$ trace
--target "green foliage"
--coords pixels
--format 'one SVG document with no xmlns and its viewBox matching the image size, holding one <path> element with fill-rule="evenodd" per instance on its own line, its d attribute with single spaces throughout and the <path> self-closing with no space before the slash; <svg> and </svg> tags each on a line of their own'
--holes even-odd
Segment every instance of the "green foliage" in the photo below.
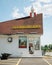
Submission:
<svg viewBox="0 0 52 65">
<path fill-rule="evenodd" d="M 52 44 L 47 45 L 41 46 L 41 50 L 46 51 L 44 52 L 48 51 L 52 51 Z"/>
</svg>

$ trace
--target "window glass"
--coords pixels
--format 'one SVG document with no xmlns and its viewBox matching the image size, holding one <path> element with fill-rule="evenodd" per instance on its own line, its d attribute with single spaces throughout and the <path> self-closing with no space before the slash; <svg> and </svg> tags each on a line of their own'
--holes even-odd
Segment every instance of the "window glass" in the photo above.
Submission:
<svg viewBox="0 0 52 65">
<path fill-rule="evenodd" d="M 39 50 L 40 48 L 40 43 L 38 39 L 35 45 L 35 50 Z"/>
<path fill-rule="evenodd" d="M 27 37 L 25 36 L 19 36 L 19 48 L 27 48 Z"/>
</svg>

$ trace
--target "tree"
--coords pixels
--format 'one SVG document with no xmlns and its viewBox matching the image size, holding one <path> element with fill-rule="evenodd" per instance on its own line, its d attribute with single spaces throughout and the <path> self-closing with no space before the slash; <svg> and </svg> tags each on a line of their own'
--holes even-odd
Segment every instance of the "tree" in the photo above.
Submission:
<svg viewBox="0 0 52 65">
<path fill-rule="evenodd" d="M 43 45 L 45 46 L 41 46 L 42 51 L 42 55 L 44 55 L 48 49 L 48 45 Z"/>
<path fill-rule="evenodd" d="M 50 51 L 48 52 L 52 51 L 52 44 L 47 45 L 41 46 L 41 50 L 43 51 L 43 55 L 47 52 L 45 51 Z"/>
<path fill-rule="evenodd" d="M 49 44 L 49 51 L 52 51 L 52 44 Z"/>
<path fill-rule="evenodd" d="M 44 51 L 47 51 L 48 49 L 48 45 L 45 45 L 44 47 Z"/>
</svg>

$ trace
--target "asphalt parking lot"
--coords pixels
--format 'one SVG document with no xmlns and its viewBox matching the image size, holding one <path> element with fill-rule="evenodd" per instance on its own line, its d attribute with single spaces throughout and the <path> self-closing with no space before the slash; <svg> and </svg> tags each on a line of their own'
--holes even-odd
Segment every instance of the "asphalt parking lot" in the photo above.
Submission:
<svg viewBox="0 0 52 65">
<path fill-rule="evenodd" d="M 4 60 L 0 60 L 0 65 L 16 65 L 19 59 L 20 58 L 9 58 L 11 59 Z"/>
<path fill-rule="evenodd" d="M 20 61 L 19 65 L 48 65 L 48 63 L 43 60 L 45 59 L 41 58 L 22 58 L 21 63 Z"/>
<path fill-rule="evenodd" d="M 52 65 L 52 58 L 10 58 L 7 60 L 0 60 L 0 65 Z"/>
<path fill-rule="evenodd" d="M 45 60 L 44 61 L 48 63 L 48 65 L 52 65 L 52 57 L 47 57 L 43 59 Z"/>
</svg>

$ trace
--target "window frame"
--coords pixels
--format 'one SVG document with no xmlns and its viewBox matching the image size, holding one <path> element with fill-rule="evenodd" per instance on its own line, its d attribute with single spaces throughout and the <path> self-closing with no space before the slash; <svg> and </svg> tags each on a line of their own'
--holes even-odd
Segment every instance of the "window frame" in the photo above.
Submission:
<svg viewBox="0 0 52 65">
<path fill-rule="evenodd" d="M 19 48 L 27 48 L 27 36 L 19 36 Z M 26 41 L 25 39 L 26 37 Z M 23 42 L 22 43 L 22 41 L 23 41 Z"/>
</svg>

